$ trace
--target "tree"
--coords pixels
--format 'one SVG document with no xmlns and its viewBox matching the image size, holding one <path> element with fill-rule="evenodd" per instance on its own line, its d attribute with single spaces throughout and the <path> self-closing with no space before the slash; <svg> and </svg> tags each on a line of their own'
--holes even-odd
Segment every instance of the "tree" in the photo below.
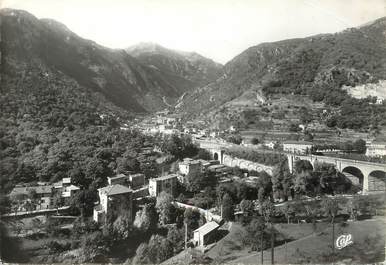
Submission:
<svg viewBox="0 0 386 265">
<path fill-rule="evenodd" d="M 151 204 L 145 204 L 142 210 L 137 211 L 133 225 L 137 228 L 144 232 L 151 231 L 155 229 L 157 224 L 157 218 L 154 206 Z"/>
<path fill-rule="evenodd" d="M 255 137 L 251 139 L 251 143 L 254 145 L 256 145 L 260 143 L 259 139 Z"/>
<path fill-rule="evenodd" d="M 148 179 L 152 178 L 157 177 L 158 170 L 158 166 L 156 162 L 152 159 L 147 158 L 145 159 L 140 161 L 140 170 L 146 177 Z"/>
<path fill-rule="evenodd" d="M 148 260 L 152 263 L 154 264 L 158 264 L 169 258 L 173 255 L 173 246 L 171 242 L 164 237 L 160 235 L 153 235 L 150 239 L 147 248 L 147 252 L 146 252 Z"/>
<path fill-rule="evenodd" d="M 28 196 L 31 201 L 32 205 L 33 203 L 34 208 L 38 208 L 36 206 L 37 201 L 40 206 L 41 202 L 40 204 L 40 200 L 37 199 L 39 198 L 35 189 L 30 189 L 28 192 Z"/>
<path fill-rule="evenodd" d="M 275 208 L 273 204 L 270 200 L 265 200 L 260 206 L 260 214 L 263 216 L 266 223 L 270 223 L 272 220 L 273 215 L 274 217 L 275 212 Z"/>
<path fill-rule="evenodd" d="M 82 217 L 91 216 L 93 211 L 94 204 L 98 199 L 96 191 L 91 189 L 86 189 L 88 190 L 82 190 L 76 193 L 74 197 L 71 198 L 70 205 L 71 207 L 79 210 L 81 214 Z"/>
<path fill-rule="evenodd" d="M 245 236 L 245 240 L 252 246 L 252 250 L 255 250 L 260 249 L 262 252 L 265 247 L 264 243 L 266 242 L 266 236 L 267 236 L 265 231 L 266 229 L 266 225 L 263 218 L 259 217 L 261 218 L 254 218 L 249 224 L 246 228 L 247 232 Z"/>
<path fill-rule="evenodd" d="M 167 239 L 171 242 L 173 246 L 174 254 L 175 254 L 182 250 L 184 245 L 184 229 L 179 229 L 175 226 L 172 226 L 168 231 L 167 235 Z"/>
<path fill-rule="evenodd" d="M 84 173 L 86 178 L 91 179 L 94 181 L 98 179 L 105 180 L 100 184 L 104 185 L 106 184 L 108 176 L 112 176 L 113 174 L 112 170 L 109 168 L 107 163 L 103 160 L 97 157 L 90 157 L 87 162 Z M 101 187 L 97 187 L 95 188 L 99 188 Z"/>
<path fill-rule="evenodd" d="M 298 124 L 290 123 L 289 126 L 288 130 L 291 132 L 297 132 L 301 131 L 301 129 Z"/>
<path fill-rule="evenodd" d="M 358 153 L 362 154 L 366 153 L 366 141 L 363 140 L 363 139 L 359 139 L 357 140 L 353 143 L 353 147 Z"/>
<path fill-rule="evenodd" d="M 185 177 L 186 181 L 186 187 L 187 191 L 195 193 L 199 192 L 204 186 L 205 188 L 206 180 L 206 175 L 203 173 L 199 173 L 197 174 L 189 174 Z"/>
<path fill-rule="evenodd" d="M 196 155 L 198 151 L 198 148 L 193 144 L 190 136 L 185 135 L 181 137 L 175 134 L 174 134 L 169 137 L 168 137 L 162 142 L 161 146 L 161 150 L 170 154 L 174 155 L 177 159 L 181 159 L 181 160 L 185 157 L 192 157 Z"/>
<path fill-rule="evenodd" d="M 149 259 L 148 248 L 148 244 L 146 243 L 141 243 L 138 247 L 136 251 L 136 254 L 133 260 L 132 264 L 149 264 L 151 263 Z"/>
<path fill-rule="evenodd" d="M 160 224 L 167 224 L 171 222 L 172 222 L 174 215 L 175 209 L 173 203 L 173 197 L 169 194 L 163 191 L 159 195 L 156 200 L 156 207 L 157 211 L 159 214 L 159 220 Z"/>
<path fill-rule="evenodd" d="M 226 140 L 231 143 L 238 145 L 240 145 L 242 141 L 242 137 L 241 136 L 237 134 L 238 135 L 232 135 L 228 136 Z"/>
<path fill-rule="evenodd" d="M 254 206 L 253 202 L 249 200 L 243 199 L 240 203 L 240 208 L 244 213 L 245 215 L 250 216 L 252 215 L 254 210 Z"/>
<path fill-rule="evenodd" d="M 309 161 L 305 160 L 297 160 L 295 163 L 295 170 L 297 173 L 301 173 L 306 171 L 308 172 L 313 170 L 313 166 L 312 165 Z"/>
<path fill-rule="evenodd" d="M 184 222 L 187 226 L 189 236 L 190 234 L 191 236 L 192 232 L 200 226 L 200 219 L 201 217 L 199 211 L 194 209 L 188 208 L 184 211 Z"/>
<path fill-rule="evenodd" d="M 358 197 L 356 196 L 354 196 L 348 203 L 348 210 L 350 214 L 351 220 L 352 218 L 355 222 L 357 219 L 360 208 L 360 201 Z"/>
<path fill-rule="evenodd" d="M 320 207 L 319 202 L 315 201 L 308 201 L 310 202 L 305 202 L 303 203 L 303 207 L 306 213 L 308 219 L 312 221 L 314 231 L 316 231 L 316 220 L 318 213 L 319 215 Z"/>
<path fill-rule="evenodd" d="M 4 194 L 0 194 L 0 215 L 2 215 L 6 213 L 10 210 L 11 206 L 10 198 L 3 193 Z"/>
<path fill-rule="evenodd" d="M 303 124 L 307 124 L 311 122 L 313 119 L 313 118 L 310 111 L 309 111 L 304 107 L 303 106 L 300 110 L 300 119 Z"/>
<path fill-rule="evenodd" d="M 293 178 L 289 171 L 288 166 L 287 160 L 282 160 L 279 164 L 275 166 L 273 171 L 272 178 L 272 186 L 274 197 L 275 198 L 287 201 L 289 196 L 291 195 L 291 189 L 292 191 L 294 185 L 293 180 Z"/>
<path fill-rule="evenodd" d="M 8 231 L 7 224 L 4 220 L 0 220 L 0 257 L 2 261 L 11 263 L 23 263 L 28 262 L 28 258 L 25 256 L 27 255 L 25 251 L 22 251 L 22 242 L 15 237 L 10 235 Z M 17 255 L 14 254 L 16 253 Z"/>
<path fill-rule="evenodd" d="M 295 213 L 295 212 L 293 208 L 290 204 L 286 203 L 284 206 L 280 207 L 280 211 L 284 214 L 287 220 L 288 225 L 290 223 L 290 219 Z"/>
<path fill-rule="evenodd" d="M 308 131 L 305 131 L 304 134 L 304 140 L 307 141 L 312 141 L 314 138 L 313 134 Z"/>
<path fill-rule="evenodd" d="M 128 171 L 132 171 L 136 172 L 140 170 L 140 164 L 136 158 L 133 158 L 129 156 L 125 156 L 117 159 L 117 173 L 124 173 Z"/>
<path fill-rule="evenodd" d="M 98 231 L 90 234 L 85 235 L 85 236 L 82 240 L 81 245 L 85 259 L 83 262 L 104 263 L 106 262 L 106 256 L 110 249 L 110 246 L 108 240 L 103 236 L 102 232 Z"/>
<path fill-rule="evenodd" d="M 100 230 L 99 224 L 93 221 L 87 221 L 85 222 L 82 220 L 83 219 L 78 217 L 74 222 L 73 225 L 73 231 L 72 235 L 74 239 L 77 239 L 83 236 L 84 235 L 92 233 Z"/>
<path fill-rule="evenodd" d="M 264 171 L 259 173 L 259 177 L 256 187 L 258 190 L 258 198 L 261 204 L 267 197 L 271 197 L 272 195 L 272 185 L 271 176 L 267 173 Z"/>
<path fill-rule="evenodd" d="M 304 160 L 300 160 L 296 162 L 295 167 L 295 173 L 294 188 L 295 192 L 299 195 L 304 194 L 311 192 L 314 192 L 314 189 L 310 190 L 310 183 L 312 183 L 312 179 L 314 175 L 312 173 L 312 166 L 310 162 Z"/>
<path fill-rule="evenodd" d="M 339 209 L 339 205 L 338 201 L 330 198 L 324 198 L 321 203 L 321 205 L 327 215 L 331 218 L 332 228 L 332 239 L 333 253 L 335 249 L 335 218 L 338 213 Z"/>
<path fill-rule="evenodd" d="M 223 196 L 222 201 L 222 217 L 227 221 L 232 221 L 234 218 L 234 206 L 233 201 L 229 194 L 227 193 Z"/>
<path fill-rule="evenodd" d="M 202 149 L 201 148 L 198 150 L 197 157 L 196 155 L 197 159 L 210 160 L 212 159 L 211 155 L 208 150 Z"/>
<path fill-rule="evenodd" d="M 125 214 L 121 215 L 118 215 L 118 216 L 114 221 L 112 224 L 112 230 L 108 229 L 111 227 L 107 227 L 110 225 L 105 226 L 106 230 L 105 231 L 106 234 L 111 236 L 111 234 L 113 235 L 115 240 L 124 240 L 129 238 L 133 233 L 133 227 L 131 221 L 130 216 L 129 216 Z"/>
<path fill-rule="evenodd" d="M 211 208 L 215 204 L 215 200 L 216 194 L 214 189 L 210 187 L 206 187 L 203 192 L 198 193 L 194 195 L 193 200 L 193 204 L 198 207 L 201 208 L 207 209 Z"/>
<path fill-rule="evenodd" d="M 78 186 L 82 189 L 84 189 L 88 187 L 91 182 L 91 179 L 86 178 L 85 174 L 84 173 L 81 168 L 81 166 L 80 164 L 76 164 L 73 169 L 70 170 L 69 175 L 71 179 L 71 181 L 74 185 Z"/>
<path fill-rule="evenodd" d="M 63 197 L 62 199 L 61 194 L 62 193 L 58 192 L 54 194 L 53 199 L 53 203 L 52 201 L 53 206 L 57 209 L 63 206 Z"/>
</svg>

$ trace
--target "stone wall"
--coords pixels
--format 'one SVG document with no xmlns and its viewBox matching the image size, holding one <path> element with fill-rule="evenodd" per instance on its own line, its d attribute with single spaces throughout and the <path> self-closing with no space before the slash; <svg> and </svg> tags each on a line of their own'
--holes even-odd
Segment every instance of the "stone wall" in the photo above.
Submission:
<svg viewBox="0 0 386 265">
<path fill-rule="evenodd" d="M 223 159 L 223 164 L 230 167 L 238 167 L 242 169 L 245 169 L 249 171 L 255 171 L 260 172 L 264 171 L 268 173 L 270 175 L 272 175 L 273 169 L 273 167 L 243 159 L 242 159 L 228 155 L 229 154 L 224 154 Z"/>
<path fill-rule="evenodd" d="M 182 203 L 178 202 L 174 202 L 175 206 L 179 208 L 190 209 L 196 210 L 203 216 L 204 216 L 207 222 L 212 221 L 214 221 L 221 224 L 222 220 L 221 216 L 211 213 L 209 210 L 203 209 L 195 206 Z"/>
</svg>

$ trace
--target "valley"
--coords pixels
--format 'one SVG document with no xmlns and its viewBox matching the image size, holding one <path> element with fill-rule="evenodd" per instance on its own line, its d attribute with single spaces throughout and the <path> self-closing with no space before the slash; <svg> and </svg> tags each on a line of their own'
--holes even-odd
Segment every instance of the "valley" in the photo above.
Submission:
<svg viewBox="0 0 386 265">
<path fill-rule="evenodd" d="M 294 263 L 378 263 L 384 261 L 386 172 L 386 16 L 367 24 L 339 32 L 257 44 L 248 48 L 223 65 L 197 53 L 175 50 L 150 42 L 144 42 L 121 49 L 108 48 L 77 35 L 63 24 L 51 19 L 41 19 L 23 10 L 1 9 L 0 173 L 0 244 L 1 261 L 17 263 L 218 264 Z M 339 241 L 342 237 L 353 241 Z"/>
</svg>

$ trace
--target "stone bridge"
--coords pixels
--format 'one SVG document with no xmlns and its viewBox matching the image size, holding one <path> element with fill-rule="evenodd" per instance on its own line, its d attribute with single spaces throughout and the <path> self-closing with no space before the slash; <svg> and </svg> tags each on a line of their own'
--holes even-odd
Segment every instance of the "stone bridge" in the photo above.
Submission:
<svg viewBox="0 0 386 265">
<path fill-rule="evenodd" d="M 294 171 L 295 162 L 298 160 L 306 160 L 310 162 L 315 169 L 315 163 L 326 163 L 335 165 L 336 169 L 340 172 L 344 173 L 348 173 L 357 177 L 362 185 L 362 191 L 365 193 L 377 191 L 386 191 L 386 164 L 377 163 L 362 161 L 334 157 L 311 155 L 307 155 L 287 154 L 288 161 L 289 165 L 289 169 L 291 173 Z"/>
<path fill-rule="evenodd" d="M 249 171 L 255 171 L 259 172 L 264 171 L 271 175 L 273 171 L 273 167 L 247 160 L 231 156 L 225 153 L 226 148 L 232 147 L 232 144 L 219 142 L 207 141 L 197 141 L 200 147 L 201 148 L 205 149 L 210 152 L 214 160 L 218 160 L 220 163 L 229 167 L 238 167 L 242 169 L 245 169 Z"/>
<path fill-rule="evenodd" d="M 226 143 L 218 142 L 207 140 L 196 140 L 195 143 L 199 145 L 199 147 L 208 151 L 209 151 L 214 159 L 214 160 L 218 160 L 222 165 L 224 161 L 224 159 L 225 150 L 228 146 Z"/>
</svg>

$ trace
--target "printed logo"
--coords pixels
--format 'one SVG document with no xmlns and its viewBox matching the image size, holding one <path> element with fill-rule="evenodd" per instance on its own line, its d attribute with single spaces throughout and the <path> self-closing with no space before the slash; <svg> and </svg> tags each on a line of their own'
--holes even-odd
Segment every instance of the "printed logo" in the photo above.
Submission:
<svg viewBox="0 0 386 265">
<path fill-rule="evenodd" d="M 353 244 L 352 235 L 350 234 L 344 234 L 340 236 L 336 239 L 336 248 L 340 250 L 349 245 Z"/>
</svg>

